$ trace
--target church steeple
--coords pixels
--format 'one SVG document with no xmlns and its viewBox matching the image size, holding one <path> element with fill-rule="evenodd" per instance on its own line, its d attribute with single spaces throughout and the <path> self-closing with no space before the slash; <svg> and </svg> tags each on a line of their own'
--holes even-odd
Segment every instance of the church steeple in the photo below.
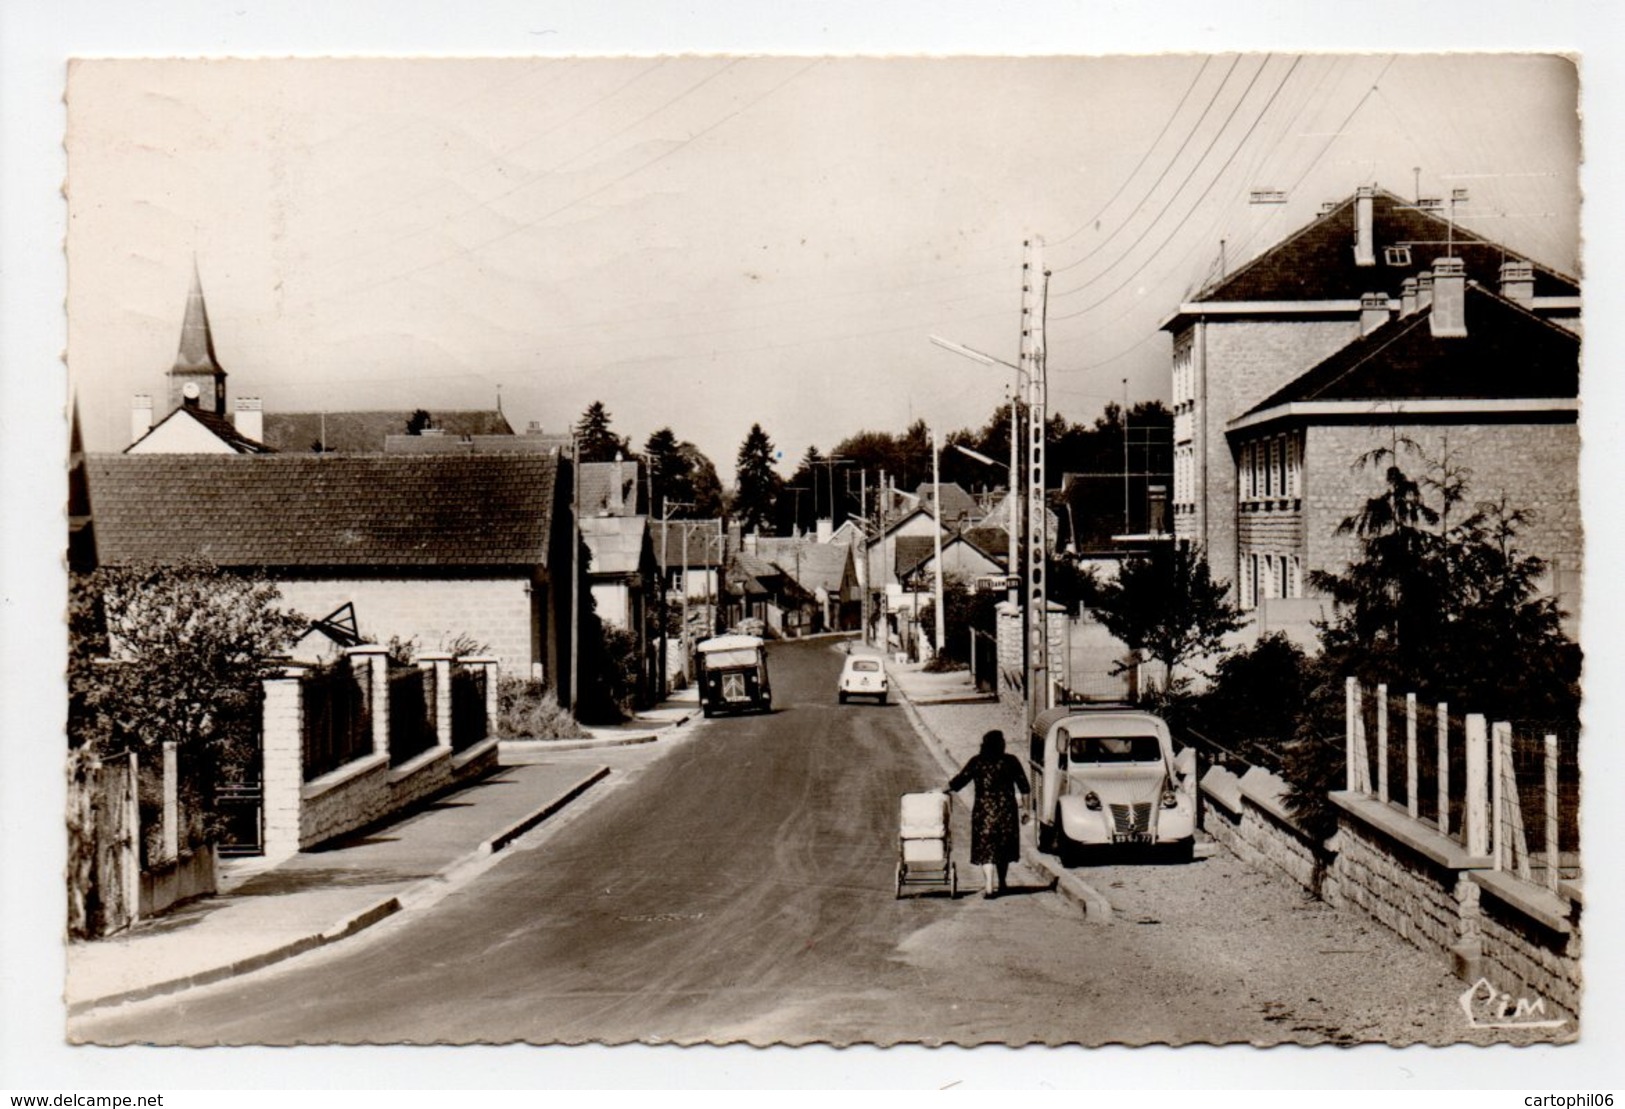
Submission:
<svg viewBox="0 0 1625 1109">
<path fill-rule="evenodd" d="M 219 365 L 214 349 L 207 311 L 195 257 L 191 282 L 176 360 L 169 372 L 169 400 L 172 408 L 192 403 L 223 417 L 226 409 L 225 371 Z M 195 386 L 195 391 L 186 389 L 188 385 Z"/>
</svg>

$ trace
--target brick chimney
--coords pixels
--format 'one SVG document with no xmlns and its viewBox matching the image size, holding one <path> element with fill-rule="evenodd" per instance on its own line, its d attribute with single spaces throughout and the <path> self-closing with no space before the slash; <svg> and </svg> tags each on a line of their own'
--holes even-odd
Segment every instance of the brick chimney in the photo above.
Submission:
<svg viewBox="0 0 1625 1109">
<path fill-rule="evenodd" d="M 1502 296 L 1525 306 L 1532 305 L 1534 293 L 1534 277 L 1532 263 L 1520 261 L 1504 261 L 1500 268 L 1500 292 Z"/>
<path fill-rule="evenodd" d="M 829 518 L 818 518 L 816 528 L 816 542 L 820 544 L 826 544 L 830 542 L 833 532 L 833 521 Z"/>
<path fill-rule="evenodd" d="M 1387 295 L 1380 293 L 1364 293 L 1361 297 L 1360 327 L 1362 336 L 1370 333 L 1380 327 L 1390 319 Z"/>
<path fill-rule="evenodd" d="M 1438 258 L 1434 263 L 1434 290 L 1430 325 L 1433 336 L 1440 338 L 1465 337 L 1467 333 L 1465 317 L 1465 289 L 1466 283 L 1464 262 L 1459 258 Z"/>
<path fill-rule="evenodd" d="M 133 399 L 131 414 L 130 434 L 132 443 L 138 440 L 151 429 L 153 422 L 153 400 L 150 394 L 136 394 Z"/>
<path fill-rule="evenodd" d="M 261 397 L 240 397 L 235 402 L 234 427 L 238 434 L 256 442 L 263 442 L 263 414 Z"/>
<path fill-rule="evenodd" d="M 606 497 L 606 514 L 610 516 L 620 516 L 624 510 L 623 495 L 623 456 L 621 452 L 617 452 L 611 473 L 610 488 Z"/>
<path fill-rule="evenodd" d="M 1416 309 L 1420 311 L 1427 310 L 1433 302 L 1434 286 L 1434 276 L 1431 270 L 1423 270 L 1417 276 L 1417 296 Z"/>
<path fill-rule="evenodd" d="M 1357 266 L 1374 266 L 1376 262 L 1374 236 L 1374 202 L 1375 190 L 1374 186 L 1361 186 L 1357 189 L 1355 204 L 1355 261 Z"/>
<path fill-rule="evenodd" d="M 1414 314 L 1417 309 L 1417 296 L 1418 282 L 1415 277 L 1406 277 L 1402 283 L 1401 309 L 1400 314 L 1402 318 Z"/>
</svg>

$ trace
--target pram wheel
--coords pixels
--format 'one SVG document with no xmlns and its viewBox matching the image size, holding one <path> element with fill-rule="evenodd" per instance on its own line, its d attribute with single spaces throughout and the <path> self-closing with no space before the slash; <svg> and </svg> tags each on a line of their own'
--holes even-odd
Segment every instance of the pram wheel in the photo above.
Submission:
<svg viewBox="0 0 1625 1109">
<path fill-rule="evenodd" d="M 905 875 L 905 864 L 900 861 L 896 864 L 896 882 L 894 899 L 900 899 Z"/>
<path fill-rule="evenodd" d="M 950 900 L 957 899 L 957 869 L 956 864 L 950 863 L 948 869 Z"/>
</svg>

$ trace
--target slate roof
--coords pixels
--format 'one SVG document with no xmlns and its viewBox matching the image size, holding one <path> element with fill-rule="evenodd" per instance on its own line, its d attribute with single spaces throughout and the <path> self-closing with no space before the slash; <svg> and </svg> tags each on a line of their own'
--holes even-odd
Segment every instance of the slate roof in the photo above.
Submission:
<svg viewBox="0 0 1625 1109">
<path fill-rule="evenodd" d="M 404 434 L 413 410 L 391 411 L 305 412 L 265 412 L 263 418 L 265 443 L 278 451 L 311 452 L 314 443 L 323 442 L 331 453 L 380 453 L 384 451 L 386 435 Z M 513 429 L 499 410 L 468 410 L 431 412 L 433 425 L 444 433 L 438 439 L 455 439 L 466 436 L 513 435 Z"/>
<path fill-rule="evenodd" d="M 822 544 L 808 539 L 764 538 L 758 540 L 758 556 L 769 560 L 806 590 L 822 589 L 831 594 L 838 593 L 842 585 L 850 555 L 850 546 L 843 544 Z"/>
<path fill-rule="evenodd" d="M 1463 400 L 1577 398 L 1580 337 L 1479 286 L 1468 284 L 1465 295 L 1466 337 L 1435 338 L 1430 331 L 1431 307 L 1403 317 L 1398 316 L 1344 347 L 1251 409 L 1247 416 L 1293 402 L 1413 399 L 1459 399 Z"/>
<path fill-rule="evenodd" d="M 956 483 L 941 483 L 941 498 L 943 506 L 942 519 L 950 525 L 961 519 L 976 519 L 981 513 L 976 501 L 969 493 Z M 932 482 L 923 482 L 914 493 L 920 504 L 929 508 L 934 505 Z"/>
<path fill-rule="evenodd" d="M 640 516 L 588 516 L 581 519 L 580 528 L 583 539 L 591 555 L 590 572 L 591 576 L 620 576 L 638 573 L 642 567 L 642 557 L 647 544 L 647 520 Z"/>
<path fill-rule="evenodd" d="M 934 557 L 935 551 L 935 539 L 931 536 L 898 536 L 895 541 L 895 573 L 900 578 L 905 577 Z M 945 537 L 944 542 L 949 542 Z"/>
<path fill-rule="evenodd" d="M 307 454 L 264 455 L 90 455 L 85 466 L 99 559 L 104 565 L 171 561 L 200 556 L 225 567 L 363 567 L 390 568 L 546 566 L 557 463 L 547 456 L 340 456 Z"/>
<path fill-rule="evenodd" d="M 1377 264 L 1363 267 L 1355 265 L 1354 249 L 1356 198 L 1351 196 L 1192 299 L 1196 302 L 1350 300 L 1369 292 L 1400 296 L 1404 278 L 1432 268 L 1434 260 L 1447 254 L 1446 240 L 1453 239 L 1455 256 L 1464 259 L 1468 278 L 1490 287 L 1499 287 L 1501 262 L 1520 258 L 1458 223 L 1452 231 L 1446 218 L 1416 209 L 1412 203 L 1379 188 L 1373 200 L 1373 240 Z M 1537 263 L 1534 267 L 1534 296 L 1580 296 L 1576 280 Z M 1409 263 L 1397 266 L 1386 261 L 1384 248 L 1412 243 Z"/>
<path fill-rule="evenodd" d="M 1008 558 L 1008 532 L 1003 527 L 989 527 L 983 526 L 968 529 L 961 534 L 962 538 L 981 553 L 990 559 L 1004 565 Z"/>
<path fill-rule="evenodd" d="M 444 435 L 408 435 L 403 432 L 399 434 L 390 433 L 384 437 L 384 452 L 392 454 L 443 454 L 450 453 L 473 454 L 515 453 L 545 454 L 556 453 L 568 455 L 572 440 L 568 437 L 534 434 Z"/>
<path fill-rule="evenodd" d="M 140 439 L 125 448 L 127 452 L 150 436 L 170 420 L 190 417 L 240 454 L 260 454 L 275 453 L 274 449 L 263 443 L 250 439 L 238 432 L 232 421 L 223 416 L 196 406 L 182 404 L 153 425 Z"/>
</svg>

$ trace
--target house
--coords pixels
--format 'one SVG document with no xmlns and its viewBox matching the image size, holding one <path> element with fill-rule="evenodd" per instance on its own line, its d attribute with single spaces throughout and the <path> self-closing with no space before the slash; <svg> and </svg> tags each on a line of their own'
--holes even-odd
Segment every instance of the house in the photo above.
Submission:
<svg viewBox="0 0 1625 1109">
<path fill-rule="evenodd" d="M 729 550 L 734 549 L 722 520 L 714 519 L 688 519 L 650 520 L 653 549 L 668 592 L 692 602 L 719 598 L 724 592 L 723 578 Z"/>
<path fill-rule="evenodd" d="M 579 464 L 579 478 L 577 494 L 580 513 L 584 517 L 601 515 L 614 516 L 630 516 L 647 514 L 646 489 L 640 476 L 641 471 L 640 462 L 617 459 L 610 462 L 584 462 Z"/>
<path fill-rule="evenodd" d="M 1375 186 L 1362 186 L 1348 199 L 1326 206 L 1317 218 L 1180 306 L 1161 327 L 1172 335 L 1172 394 L 1174 414 L 1173 533 L 1178 540 L 1203 545 L 1217 578 L 1229 581 L 1238 598 L 1244 581 L 1240 529 L 1241 475 L 1231 423 L 1352 344 L 1379 322 L 1403 311 L 1407 297 L 1424 305 L 1434 296 L 1436 259 L 1443 257 L 1460 264 L 1462 279 L 1519 304 L 1525 314 L 1576 332 L 1581 304 L 1578 282 L 1479 236 L 1424 204 L 1408 202 Z M 1283 439 L 1280 451 L 1298 449 Z"/>
<path fill-rule="evenodd" d="M 568 670 L 570 574 L 557 572 L 569 559 L 567 464 L 546 456 L 348 456 L 291 454 L 130 454 L 86 456 L 84 473 L 97 562 L 102 565 L 163 564 L 201 557 L 224 569 L 250 571 L 278 584 L 287 607 L 314 617 L 351 604 L 367 639 L 378 643 L 397 637 L 433 651 L 463 636 L 483 644 L 505 672 L 534 675 L 556 686 Z"/>
<path fill-rule="evenodd" d="M 1498 501 L 1532 512 L 1519 543 L 1548 561 L 1548 591 L 1569 614 L 1577 613 L 1583 544 L 1578 495 L 1578 431 L 1579 337 L 1516 300 L 1468 280 L 1460 259 L 1440 258 L 1433 263 L 1431 297 L 1419 298 L 1407 291 L 1396 314 L 1374 300 L 1362 335 L 1229 422 L 1225 430 L 1238 475 L 1235 511 L 1239 597 L 1243 609 L 1257 610 L 1266 629 L 1314 618 L 1319 608 L 1295 614 L 1291 600 L 1312 596 L 1307 576 L 1315 570 L 1338 572 L 1355 556 L 1357 539 L 1336 529 L 1381 487 L 1381 472 L 1351 469 L 1353 462 L 1375 448 L 1413 442 L 1426 456 L 1469 469 L 1471 501 Z M 1424 461 L 1401 454 L 1399 463 L 1419 476 Z"/>
<path fill-rule="evenodd" d="M 816 632 L 835 630 L 854 630 L 859 628 L 861 600 L 857 574 L 850 545 L 815 541 L 810 538 L 762 538 L 755 539 L 755 553 L 771 562 L 814 599 L 816 608 L 812 615 L 809 630 Z"/>
<path fill-rule="evenodd" d="M 1003 577 L 1005 552 L 993 540 L 1003 539 L 1003 532 L 996 529 L 974 529 L 943 536 L 942 542 L 942 570 L 945 577 L 958 577 L 970 585 L 983 578 Z M 895 573 L 903 589 L 912 592 L 933 591 L 936 566 L 936 539 L 910 535 L 898 540 Z"/>
<path fill-rule="evenodd" d="M 784 635 L 797 636 L 813 631 L 819 607 L 814 595 L 777 564 L 751 550 L 753 536 L 746 536 L 744 548 L 733 551 L 727 561 L 724 574 L 728 624 L 736 625 L 745 620 L 760 620 L 767 629 Z"/>
</svg>

